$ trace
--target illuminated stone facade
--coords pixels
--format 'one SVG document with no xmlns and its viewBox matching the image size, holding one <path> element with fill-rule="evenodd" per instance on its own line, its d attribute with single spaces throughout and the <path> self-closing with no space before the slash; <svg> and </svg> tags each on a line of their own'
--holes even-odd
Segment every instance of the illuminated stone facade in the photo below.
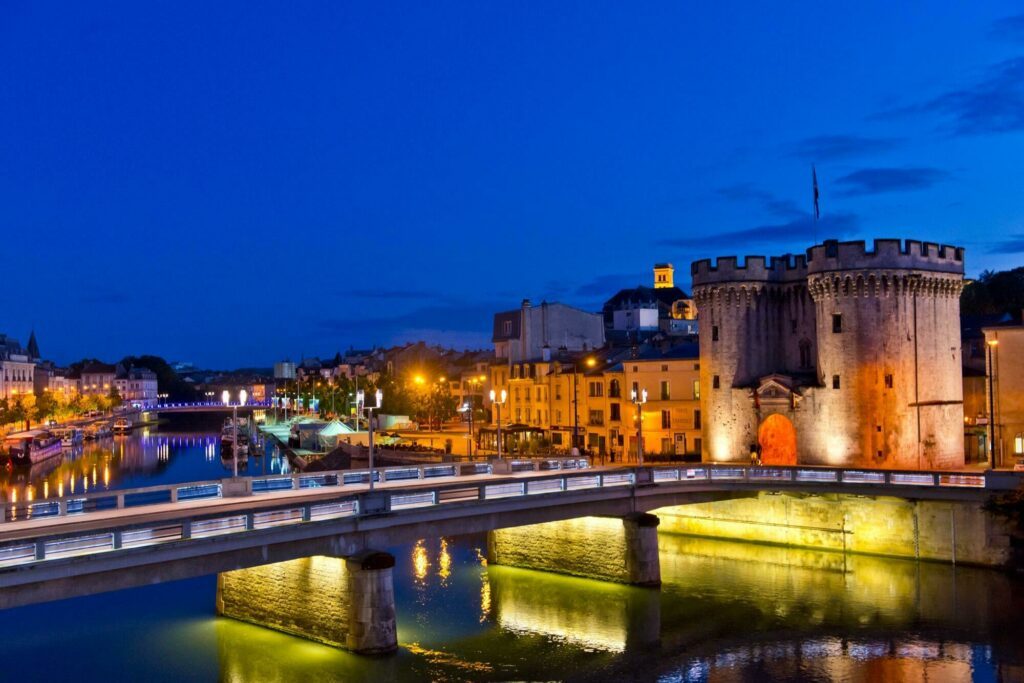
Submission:
<svg viewBox="0 0 1024 683">
<path fill-rule="evenodd" d="M 808 249 L 804 256 L 748 257 L 742 266 L 734 256 L 692 263 L 693 293 L 700 319 L 701 401 L 704 420 L 703 459 L 728 462 L 748 459 L 752 445 L 761 444 L 764 463 L 913 468 L 951 467 L 963 464 L 963 405 L 959 329 L 959 297 L 963 284 L 963 249 L 908 240 L 876 240 L 871 250 L 862 242 L 827 241 Z"/>
</svg>

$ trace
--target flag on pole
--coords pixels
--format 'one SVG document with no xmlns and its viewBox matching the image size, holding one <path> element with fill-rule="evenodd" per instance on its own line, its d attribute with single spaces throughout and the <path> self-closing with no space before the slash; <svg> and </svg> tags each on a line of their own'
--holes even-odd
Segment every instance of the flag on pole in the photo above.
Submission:
<svg viewBox="0 0 1024 683">
<path fill-rule="evenodd" d="M 812 163 L 813 200 L 814 202 L 814 218 L 816 222 L 820 218 L 819 197 L 819 190 L 815 167 Z"/>
</svg>

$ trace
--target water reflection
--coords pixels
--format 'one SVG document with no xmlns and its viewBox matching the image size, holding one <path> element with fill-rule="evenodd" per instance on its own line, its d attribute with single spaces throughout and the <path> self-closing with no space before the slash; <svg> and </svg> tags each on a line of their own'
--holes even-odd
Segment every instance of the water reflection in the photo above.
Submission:
<svg viewBox="0 0 1024 683">
<path fill-rule="evenodd" d="M 0 502 L 20 502 L 58 497 L 89 492 L 221 478 L 231 471 L 232 461 L 221 462 L 219 432 L 162 432 L 147 428 L 128 435 L 110 437 L 65 449 L 62 454 L 25 468 L 7 466 L 0 468 Z M 255 453 L 249 457 L 249 475 L 291 472 L 287 459 L 276 446 L 268 445 L 266 455 Z"/>
</svg>

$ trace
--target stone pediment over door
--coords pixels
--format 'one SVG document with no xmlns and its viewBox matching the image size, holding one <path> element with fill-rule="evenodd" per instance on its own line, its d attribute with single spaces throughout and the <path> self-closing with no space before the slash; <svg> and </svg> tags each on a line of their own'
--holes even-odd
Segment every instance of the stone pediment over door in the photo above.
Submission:
<svg viewBox="0 0 1024 683">
<path fill-rule="evenodd" d="M 792 378 L 785 375 L 773 374 L 761 378 L 757 387 L 754 391 L 755 404 L 760 408 L 765 409 L 782 411 L 795 408 L 802 397 L 792 389 L 795 383 Z"/>
</svg>

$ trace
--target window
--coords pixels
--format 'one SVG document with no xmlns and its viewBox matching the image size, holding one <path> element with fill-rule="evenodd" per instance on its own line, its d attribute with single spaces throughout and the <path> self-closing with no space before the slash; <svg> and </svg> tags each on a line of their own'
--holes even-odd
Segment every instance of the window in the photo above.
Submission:
<svg viewBox="0 0 1024 683">
<path fill-rule="evenodd" d="M 621 395 L 621 390 L 619 381 L 616 379 L 612 379 L 609 384 L 609 391 L 608 395 L 612 398 L 619 398 Z"/>
<path fill-rule="evenodd" d="M 699 371 L 700 369 L 700 365 L 699 363 L 695 363 L 693 367 L 693 368 L 695 371 Z"/>
<path fill-rule="evenodd" d="M 519 367 L 518 365 L 514 365 L 513 367 L 512 365 L 511 378 L 514 379 L 518 379 L 519 377 Z"/>
<path fill-rule="evenodd" d="M 561 421 L 561 411 L 559 410 L 555 410 L 555 423 L 560 425 Z"/>
<path fill-rule="evenodd" d="M 610 421 L 621 421 L 621 409 L 619 403 L 610 403 Z"/>
<path fill-rule="evenodd" d="M 712 326 L 712 341 L 718 341 L 719 339 L 719 330 L 718 326 Z"/>
<path fill-rule="evenodd" d="M 1014 438 L 1014 451 L 1015 455 L 1024 455 L 1024 433 L 1017 433 Z"/>
<path fill-rule="evenodd" d="M 589 424 L 593 426 L 602 426 L 604 422 L 603 417 L 603 410 L 589 410 Z"/>
<path fill-rule="evenodd" d="M 842 333 L 842 314 L 834 313 L 832 316 L 832 329 L 833 333 Z"/>
<path fill-rule="evenodd" d="M 832 389 L 840 389 L 840 375 L 836 374 L 832 376 Z"/>
<path fill-rule="evenodd" d="M 599 382 L 589 382 L 589 397 L 603 397 L 603 383 Z"/>
<path fill-rule="evenodd" d="M 536 399 L 538 402 L 542 401 L 542 390 L 539 386 L 536 390 Z"/>
<path fill-rule="evenodd" d="M 503 323 L 503 331 L 504 335 L 511 335 L 512 329 L 512 320 L 505 320 Z"/>
<path fill-rule="evenodd" d="M 694 429 L 701 429 L 701 411 L 698 409 L 694 409 Z"/>
<path fill-rule="evenodd" d="M 885 388 L 889 389 L 893 389 L 893 374 L 885 374 L 884 380 Z"/>
<path fill-rule="evenodd" d="M 670 390 L 669 381 L 663 379 L 660 383 L 660 400 L 670 400 Z"/>
<path fill-rule="evenodd" d="M 699 380 L 694 380 L 693 385 L 692 392 L 693 396 L 692 396 L 694 400 L 698 400 L 700 397 L 700 385 Z"/>
<path fill-rule="evenodd" d="M 562 434 L 559 432 L 555 432 L 551 434 L 552 445 L 562 445 Z"/>
<path fill-rule="evenodd" d="M 514 391 L 514 396 L 517 401 L 520 399 L 520 388 L 516 387 Z"/>
<path fill-rule="evenodd" d="M 662 429 L 671 429 L 671 410 L 661 410 L 661 425 Z"/>
<path fill-rule="evenodd" d="M 720 379 L 718 375 L 714 375 L 712 379 L 712 388 L 715 389 L 719 389 L 720 387 Z"/>
<path fill-rule="evenodd" d="M 639 386 L 638 382 L 634 381 L 631 387 L 631 396 L 639 396 L 640 392 Z"/>
<path fill-rule="evenodd" d="M 662 364 L 664 365 L 661 365 L 661 371 L 664 372 L 668 372 L 669 368 L 670 367 L 666 364 Z"/>
<path fill-rule="evenodd" d="M 559 383 L 555 385 L 555 398 L 556 400 L 560 400 L 562 399 L 561 388 L 561 384 Z"/>
</svg>

